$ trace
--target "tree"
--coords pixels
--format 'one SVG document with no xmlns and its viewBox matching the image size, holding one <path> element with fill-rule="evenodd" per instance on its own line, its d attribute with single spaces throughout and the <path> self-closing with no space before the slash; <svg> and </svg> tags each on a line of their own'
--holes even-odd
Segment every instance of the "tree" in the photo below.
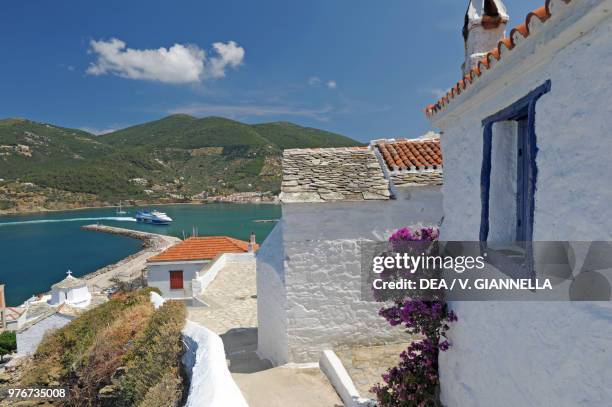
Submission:
<svg viewBox="0 0 612 407">
<path fill-rule="evenodd" d="M 0 360 L 3 361 L 5 355 L 13 353 L 17 348 L 16 340 L 16 336 L 15 332 L 11 331 L 5 331 L 0 334 Z"/>
</svg>

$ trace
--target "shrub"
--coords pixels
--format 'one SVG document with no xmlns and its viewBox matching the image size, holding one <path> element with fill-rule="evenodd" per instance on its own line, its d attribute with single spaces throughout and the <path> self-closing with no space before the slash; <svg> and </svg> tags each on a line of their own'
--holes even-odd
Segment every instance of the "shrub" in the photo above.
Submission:
<svg viewBox="0 0 612 407">
<path fill-rule="evenodd" d="M 162 377 L 159 383 L 149 389 L 140 405 L 142 407 L 178 407 L 182 398 L 182 382 L 177 371 L 170 371 Z"/>
<path fill-rule="evenodd" d="M 12 208 L 16 206 L 16 205 L 13 201 L 7 200 L 0 200 L 0 210 L 7 210 Z"/>
<path fill-rule="evenodd" d="M 126 310 L 108 327 L 103 330 L 97 335 L 93 344 L 89 349 L 88 354 L 76 376 L 77 380 L 71 388 L 71 403 L 75 405 L 84 406 L 90 405 L 94 401 L 100 389 L 105 386 L 111 384 L 111 377 L 122 364 L 122 358 L 128 350 L 130 344 L 146 325 L 154 310 L 152 304 L 143 302 Z"/>
<path fill-rule="evenodd" d="M 439 385 L 438 364 L 438 355 L 440 351 L 445 351 L 451 346 L 446 336 L 450 323 L 457 320 L 456 316 L 443 301 L 427 301 L 404 299 L 395 301 L 393 305 L 381 309 L 379 313 L 393 326 L 402 325 L 408 334 L 422 336 L 423 339 L 414 341 L 400 356 L 400 361 L 398 365 L 388 370 L 382 377 L 385 383 L 375 385 L 371 390 L 376 396 L 380 407 L 417 407 L 438 406 L 437 390 Z M 407 247 L 406 242 L 425 241 L 435 241 L 438 237 L 438 230 L 433 228 L 424 228 L 414 231 L 407 228 L 399 230 L 391 236 L 390 243 L 393 249 L 399 251 Z"/>
<path fill-rule="evenodd" d="M 32 386 L 37 385 L 42 386 L 57 381 L 67 383 L 71 374 L 78 370 L 86 359 L 97 335 L 112 324 L 124 310 L 136 305 L 149 302 L 148 293 L 143 290 L 131 293 L 123 293 L 116 295 L 109 301 L 86 312 L 62 328 L 45 335 L 33 357 L 33 362 L 23 376 L 22 381 L 24 385 Z"/>
<path fill-rule="evenodd" d="M 129 406 L 173 406 L 178 404 L 182 397 L 183 383 L 180 360 L 183 352 L 181 333 L 186 317 L 186 309 L 183 303 L 168 301 L 156 311 L 149 300 L 149 293 L 156 289 L 143 289 L 133 292 L 116 292 L 109 301 L 85 313 L 70 323 L 45 337 L 24 374 L 20 383 L 22 387 L 32 387 L 58 385 L 69 389 L 70 397 L 59 404 L 69 406 L 92 406 L 96 405 Z"/>
<path fill-rule="evenodd" d="M 11 331 L 5 331 L 0 334 L 0 357 L 3 361 L 5 355 L 13 353 L 17 349 L 16 340 L 16 336 L 15 332 Z"/>
<path fill-rule="evenodd" d="M 136 338 L 134 345 L 124 357 L 125 374 L 122 379 L 120 386 L 124 405 L 140 405 L 150 389 L 160 383 L 169 372 L 179 372 L 181 367 L 180 361 L 183 351 L 181 336 L 181 331 L 184 325 L 186 317 L 186 309 L 184 304 L 176 301 L 167 301 L 152 315 L 146 327 Z"/>
</svg>

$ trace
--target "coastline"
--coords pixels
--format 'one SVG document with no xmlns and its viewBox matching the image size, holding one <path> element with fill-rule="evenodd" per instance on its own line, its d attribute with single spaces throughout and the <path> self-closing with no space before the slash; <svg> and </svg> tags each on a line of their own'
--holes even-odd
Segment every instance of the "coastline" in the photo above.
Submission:
<svg viewBox="0 0 612 407">
<path fill-rule="evenodd" d="M 276 205 L 280 203 L 277 200 L 273 201 L 237 201 L 233 202 L 227 201 L 199 200 L 198 201 L 180 202 L 139 202 L 127 205 L 122 205 L 122 208 L 131 208 L 149 206 L 190 205 L 203 205 L 216 203 L 239 204 L 269 204 Z M 120 208 L 118 205 L 99 205 L 97 206 L 85 206 L 73 208 L 68 207 L 63 209 L 52 209 L 40 208 L 36 210 L 16 211 L 8 211 L 0 210 L 0 219 L 4 216 L 12 216 L 29 215 L 64 212 L 72 212 L 96 209 Z"/>
<path fill-rule="evenodd" d="M 107 265 L 97 270 L 79 277 L 87 281 L 88 285 L 96 290 L 101 291 L 112 286 L 111 280 L 115 278 L 124 281 L 132 280 L 142 275 L 146 266 L 146 260 L 182 240 L 172 236 L 165 235 L 109 226 L 98 224 L 92 225 L 85 225 L 80 228 L 83 230 L 124 236 L 139 240 L 143 242 L 143 248 L 139 251 L 122 259 L 115 263 Z"/>
<path fill-rule="evenodd" d="M 175 206 L 167 211 L 175 211 L 179 220 L 172 228 L 153 229 L 138 227 L 135 222 L 121 222 L 134 219 L 126 219 L 115 218 L 114 209 L 96 210 L 85 212 L 65 211 L 65 214 L 52 215 L 46 214 L 30 216 L 0 217 L 0 241 L 7 242 L 11 252 L 7 265 L 15 264 L 21 266 L 18 256 L 11 253 L 21 253 L 20 239 L 12 238 L 13 232 L 9 227 L 22 223 L 33 223 L 24 229 L 35 234 L 35 241 L 52 248 L 56 243 L 55 230 L 59 233 L 65 233 L 65 237 L 80 249 L 76 251 L 69 245 L 60 249 L 61 256 L 54 257 L 54 269 L 60 267 L 77 269 L 77 277 L 82 278 L 92 286 L 92 291 L 100 291 L 113 285 L 109 280 L 117 276 L 121 281 L 133 280 L 141 276 L 147 259 L 179 241 L 181 237 L 180 230 L 190 229 L 193 222 L 197 223 L 201 221 L 205 231 L 210 222 L 216 234 L 240 234 L 244 228 L 243 222 L 247 222 L 251 229 L 266 235 L 271 227 L 265 224 L 277 222 L 279 207 L 266 205 L 199 205 L 193 202 L 184 204 L 192 206 Z M 24 280 L 10 277 L 8 283 L 10 287 L 15 287 L 11 293 L 10 304 L 20 304 L 36 295 L 49 292 L 51 284 L 61 280 L 61 275 L 45 284 L 36 281 L 26 284 Z M 82 250 L 88 250 L 88 240 L 94 241 L 107 242 L 112 251 L 98 255 L 97 260 L 86 259 L 70 260 L 72 256 L 78 256 Z M 115 234 L 130 238 L 125 240 L 88 234 L 86 230 Z M 222 212 L 223 224 L 222 231 L 209 217 L 217 212 Z M 44 266 L 47 261 L 43 258 L 36 258 L 35 262 Z M 245 214 L 246 218 L 238 217 L 238 221 L 233 221 L 235 213 Z M 117 216 L 134 216 L 135 209 L 129 209 L 130 214 Z M 48 222 L 55 223 L 48 227 L 43 224 Z M 68 262 L 78 264 L 67 267 Z M 24 273 L 30 272 L 28 268 L 24 267 Z M 181 217 L 186 212 L 189 216 Z M 98 253 L 99 249 L 91 252 Z M 159 211 L 166 211 L 160 207 Z"/>
<path fill-rule="evenodd" d="M 115 284 L 112 280 L 116 278 L 122 281 L 130 281 L 141 276 L 146 268 L 146 260 L 151 257 L 158 254 L 169 247 L 181 241 L 181 239 L 171 236 L 133 230 L 97 224 L 83 225 L 81 229 L 98 233 L 105 233 L 118 235 L 128 237 L 142 241 L 142 249 L 114 263 L 109 264 L 101 268 L 78 277 L 87 282 L 88 288 L 96 290 L 93 292 L 101 292 L 106 289 L 111 287 Z M 17 307 L 26 305 L 32 298 L 38 295 L 34 294 Z M 47 291 L 40 294 L 46 295 L 50 295 L 52 291 Z"/>
</svg>

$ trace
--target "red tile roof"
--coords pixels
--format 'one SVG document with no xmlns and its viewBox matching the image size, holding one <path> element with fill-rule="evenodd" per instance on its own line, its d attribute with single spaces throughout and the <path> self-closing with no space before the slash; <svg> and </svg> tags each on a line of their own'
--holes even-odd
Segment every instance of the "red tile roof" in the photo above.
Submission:
<svg viewBox="0 0 612 407">
<path fill-rule="evenodd" d="M 450 101 L 460 94 L 489 68 L 493 59 L 500 60 L 502 54 L 513 49 L 516 45 L 519 35 L 524 38 L 530 37 L 530 25 L 533 18 L 537 18 L 542 23 L 546 22 L 551 16 L 550 7 L 551 0 L 546 0 L 545 5 L 533 11 L 526 16 L 525 22 L 512 29 L 509 36 L 502 39 L 495 48 L 486 54 L 473 69 L 441 98 L 434 104 L 428 105 L 425 109 L 425 113 L 430 118 L 443 109 L 450 103 Z M 559 0 L 567 4 L 573 0 Z"/>
<path fill-rule="evenodd" d="M 243 253 L 248 252 L 248 242 L 224 236 L 214 236 L 212 237 L 191 237 L 171 247 L 159 254 L 148 259 L 148 262 L 192 261 L 199 260 L 212 260 L 218 255 L 224 253 Z M 257 244 L 254 249 L 257 250 L 258 246 Z"/>
<path fill-rule="evenodd" d="M 428 140 L 408 140 L 380 141 L 375 144 L 380 152 L 389 170 L 406 170 L 415 169 L 419 170 L 426 169 L 437 169 L 442 167 L 442 154 L 439 140 L 435 139 Z"/>
</svg>

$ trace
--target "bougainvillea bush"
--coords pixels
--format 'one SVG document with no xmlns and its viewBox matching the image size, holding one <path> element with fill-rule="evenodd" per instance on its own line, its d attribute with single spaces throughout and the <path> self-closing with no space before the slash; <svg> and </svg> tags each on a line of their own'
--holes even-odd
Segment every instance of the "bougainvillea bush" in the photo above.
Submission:
<svg viewBox="0 0 612 407">
<path fill-rule="evenodd" d="M 445 351 L 449 348 L 450 344 L 446 336 L 450 323 L 457 320 L 457 316 L 441 301 L 426 301 L 407 299 L 396 300 L 392 306 L 385 307 L 380 310 L 380 315 L 386 319 L 392 326 L 402 326 L 408 334 L 418 336 L 423 339 L 413 341 L 409 347 L 400 355 L 400 361 L 398 365 L 390 369 L 382 376 L 384 383 L 375 385 L 371 391 L 375 394 L 380 407 L 426 407 L 439 405 L 437 391 L 439 383 L 438 364 L 438 355 L 440 351 Z M 395 251 L 400 251 L 406 247 L 406 242 L 425 242 L 437 240 L 439 233 L 437 228 L 422 228 L 414 230 L 407 228 L 403 228 L 394 233 L 389 240 L 391 249 Z"/>
</svg>

